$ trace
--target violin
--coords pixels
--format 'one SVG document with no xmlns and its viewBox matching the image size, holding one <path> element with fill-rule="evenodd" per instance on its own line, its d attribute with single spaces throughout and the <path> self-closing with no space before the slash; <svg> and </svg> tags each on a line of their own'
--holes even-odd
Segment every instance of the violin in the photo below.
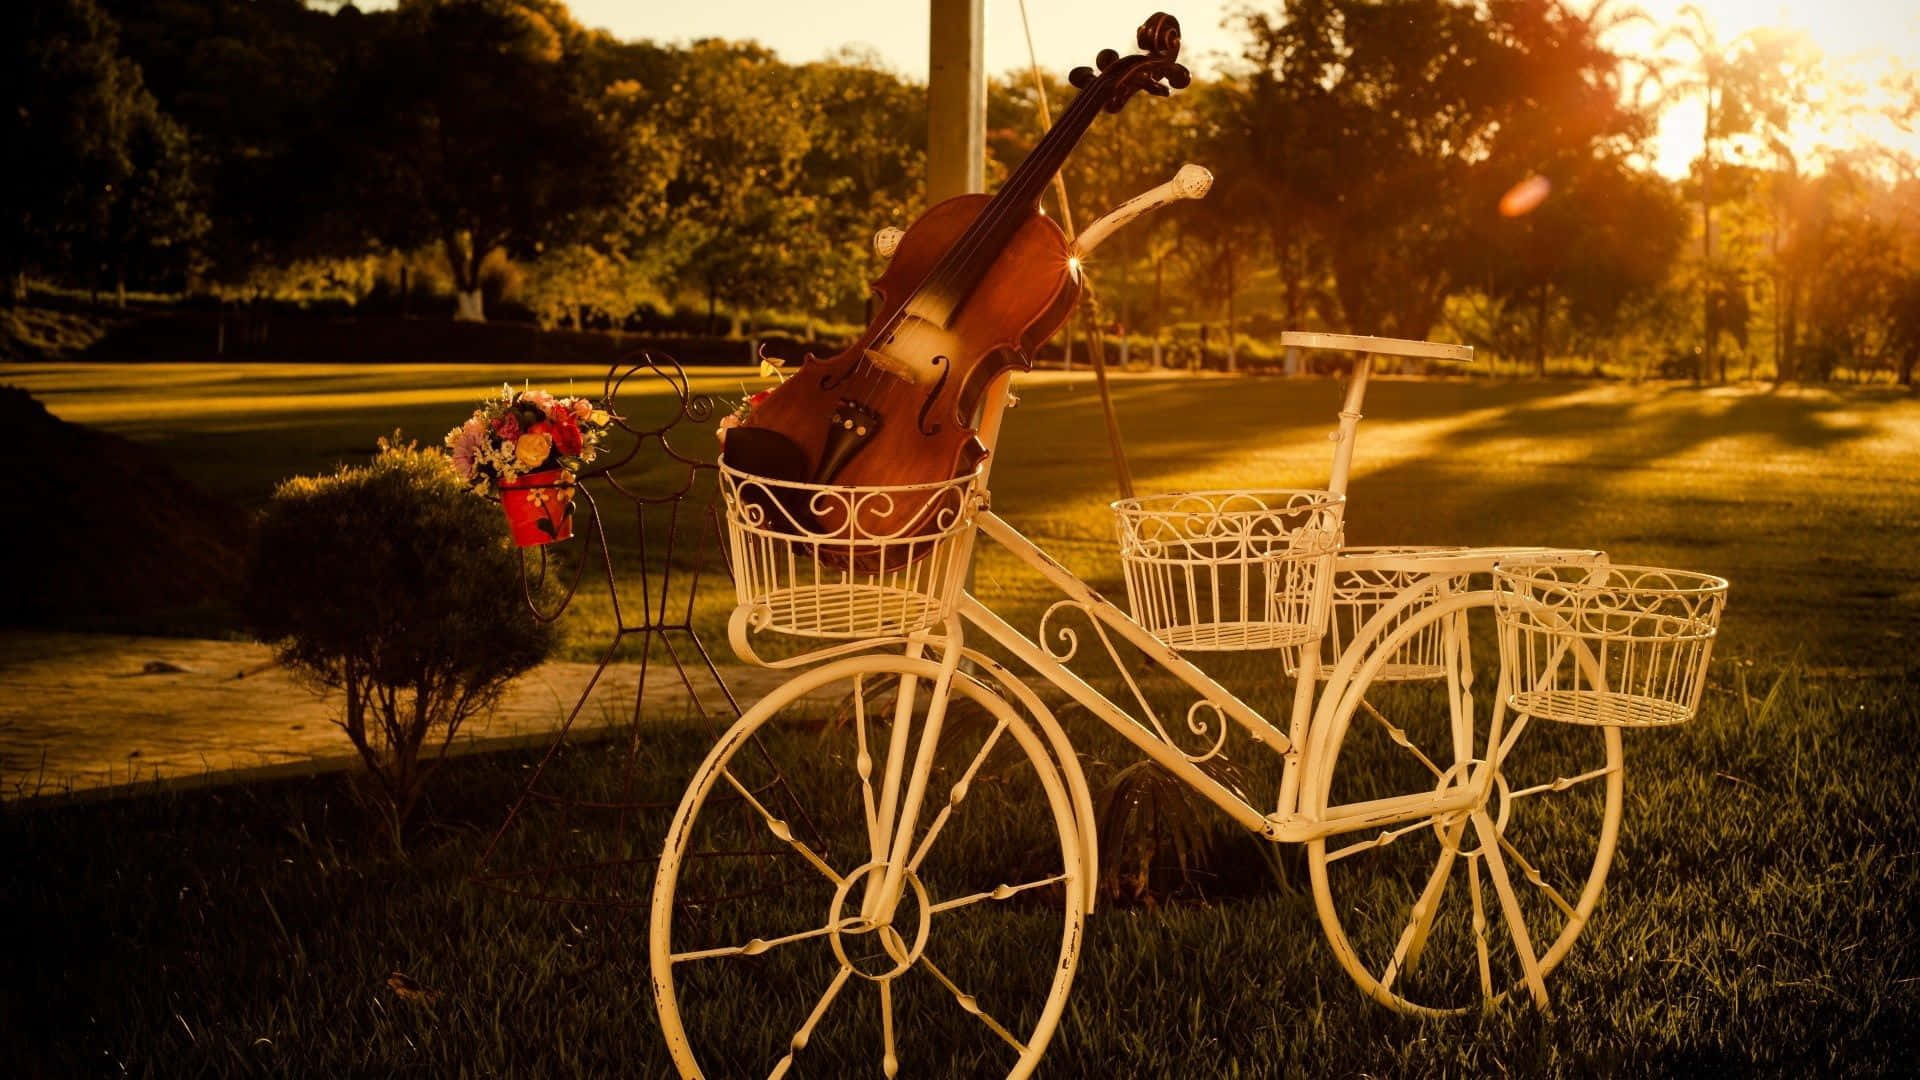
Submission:
<svg viewBox="0 0 1920 1080">
<path fill-rule="evenodd" d="M 1141 54 L 1121 58 L 1111 49 L 1100 52 L 1094 68 L 1075 68 L 1068 80 L 1079 92 L 1057 121 L 993 196 L 969 193 L 931 207 L 901 236 L 890 263 L 874 286 L 876 317 L 848 349 L 823 360 L 807 354 L 796 374 L 781 383 L 726 435 L 722 458 L 730 468 L 781 481 L 861 487 L 937 483 L 977 469 L 988 452 L 977 437 L 982 403 L 997 380 L 1032 367 L 1032 354 L 1070 317 L 1081 291 L 1064 232 L 1039 210 L 1044 189 L 1100 113 L 1116 113 L 1139 91 L 1163 97 L 1190 84 L 1189 72 L 1177 63 L 1181 32 L 1174 16 L 1158 12 L 1136 33 Z M 916 508 L 903 499 L 896 521 L 881 513 L 863 526 L 897 535 L 916 535 Z"/>
</svg>

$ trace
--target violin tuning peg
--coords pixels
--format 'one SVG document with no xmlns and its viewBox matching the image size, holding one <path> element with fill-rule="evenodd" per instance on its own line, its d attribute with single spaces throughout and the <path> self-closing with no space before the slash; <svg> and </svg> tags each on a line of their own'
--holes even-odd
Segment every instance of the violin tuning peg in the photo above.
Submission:
<svg viewBox="0 0 1920 1080">
<path fill-rule="evenodd" d="M 1097 55 L 1095 63 L 1099 70 L 1104 71 L 1114 63 L 1120 57 L 1116 50 L 1110 48 L 1101 50 Z"/>
<path fill-rule="evenodd" d="M 1187 88 L 1191 82 L 1191 73 L 1184 65 L 1174 64 L 1166 76 L 1167 83 L 1174 89 L 1179 90 Z"/>
<path fill-rule="evenodd" d="M 1166 97 L 1170 96 L 1171 90 L 1164 84 L 1157 82 L 1149 82 L 1144 84 L 1143 89 L 1153 96 Z"/>
<path fill-rule="evenodd" d="M 1069 73 L 1068 82 L 1076 89 L 1084 90 L 1094 81 L 1095 75 L 1093 69 L 1085 66 L 1074 67 Z"/>
</svg>

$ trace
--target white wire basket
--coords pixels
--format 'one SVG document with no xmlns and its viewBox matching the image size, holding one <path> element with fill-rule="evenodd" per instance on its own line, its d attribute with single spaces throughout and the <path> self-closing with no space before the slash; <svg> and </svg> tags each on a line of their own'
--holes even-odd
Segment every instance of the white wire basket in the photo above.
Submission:
<svg viewBox="0 0 1920 1080">
<path fill-rule="evenodd" d="M 1496 610 L 1503 663 L 1512 680 L 1508 706 L 1534 716 L 1575 724 L 1641 728 L 1671 725 L 1692 719 L 1697 710 L 1728 584 L 1724 579 L 1690 572 L 1640 566 L 1519 563 L 1495 568 Z"/>
<path fill-rule="evenodd" d="M 751 607 L 754 628 L 812 637 L 848 639 L 902 635 L 931 628 L 952 615 L 962 587 L 968 535 L 981 502 L 978 472 L 946 481 L 913 485 L 855 487 L 798 483 L 765 478 L 732 468 L 721 462 L 719 475 L 738 602 Z"/>
<path fill-rule="evenodd" d="M 1436 567 L 1419 565 L 1422 557 L 1464 551 L 1456 546 L 1343 547 L 1334 558 L 1327 631 L 1319 640 L 1320 652 L 1317 677 L 1326 680 L 1342 654 L 1368 622 L 1410 587 L 1426 582 L 1428 602 L 1467 590 L 1471 574 L 1464 572 L 1444 575 Z M 1373 677 L 1375 682 L 1437 679 L 1445 675 L 1443 621 L 1435 621 L 1412 633 Z M 1423 612 L 1426 602 L 1411 604 L 1389 618 L 1373 640 L 1383 640 L 1401 625 Z M 1296 674 L 1307 646 L 1286 653 L 1287 674 Z"/>
<path fill-rule="evenodd" d="M 1226 651 L 1295 647 L 1317 639 L 1326 626 L 1332 561 L 1340 539 L 1345 496 L 1319 490 L 1177 492 L 1114 502 L 1128 600 L 1135 620 L 1164 644 L 1181 651 Z"/>
</svg>

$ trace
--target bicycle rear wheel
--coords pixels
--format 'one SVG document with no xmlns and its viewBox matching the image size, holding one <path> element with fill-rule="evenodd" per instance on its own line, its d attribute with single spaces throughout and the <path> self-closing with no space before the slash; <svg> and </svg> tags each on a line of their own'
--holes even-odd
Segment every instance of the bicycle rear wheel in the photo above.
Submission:
<svg viewBox="0 0 1920 1080">
<path fill-rule="evenodd" d="M 1493 656 L 1489 593 L 1474 593 L 1432 605 L 1382 640 L 1347 685 L 1313 751 L 1314 766 L 1303 784 L 1302 810 L 1332 820 L 1382 798 L 1474 794 L 1467 807 L 1323 837 L 1308 845 L 1309 868 L 1319 917 L 1338 960 L 1369 997 L 1400 1011 L 1423 1015 L 1454 1014 L 1499 1003 L 1517 990 L 1546 1007 L 1546 983 L 1590 920 L 1615 851 L 1623 793 L 1623 759 L 1618 729 L 1561 725 L 1508 710 L 1506 679 L 1475 672 L 1474 654 Z M 1437 626 L 1443 635 L 1444 675 L 1421 683 L 1382 679 L 1401 639 Z"/>
</svg>

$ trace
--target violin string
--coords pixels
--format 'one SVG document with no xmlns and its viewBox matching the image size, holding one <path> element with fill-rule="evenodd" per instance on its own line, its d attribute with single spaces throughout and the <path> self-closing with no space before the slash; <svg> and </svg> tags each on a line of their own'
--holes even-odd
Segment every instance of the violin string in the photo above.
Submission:
<svg viewBox="0 0 1920 1080">
<path fill-rule="evenodd" d="M 1020 205 L 997 196 L 914 290 L 895 309 L 881 329 L 869 338 L 870 345 L 849 371 L 848 380 L 859 379 L 866 384 L 877 367 L 870 357 L 872 347 L 896 332 L 907 319 L 914 302 L 937 285 L 945 293 L 985 247 L 993 232 L 1005 225 L 1009 216 L 1019 212 Z M 1002 194 L 1031 182 L 1035 170 L 1045 170 L 1035 194 L 1036 208 L 1048 180 L 1055 178 L 1065 163 L 1066 154 L 1056 150 L 1046 154 L 1048 138 L 1067 128 L 1070 123 L 1082 129 L 1072 140 L 1074 145 L 1106 103 L 1097 100 L 1092 83 L 1063 112 L 1059 121 L 1045 132 L 1040 141 L 1002 185 Z M 912 382 L 885 372 L 887 378 L 877 387 L 860 397 L 868 405 L 894 401 Z"/>
<path fill-rule="evenodd" d="M 994 203 L 990 203 L 983 214 L 971 224 L 959 243 L 949 250 L 915 289 L 903 299 L 882 329 L 872 340 L 877 343 L 898 329 L 916 300 L 934 288 L 944 289 L 951 284 L 957 266 L 972 258 L 986 242 L 986 237 L 1013 209 L 1005 202 L 996 210 Z M 1034 152 L 1029 154 L 1002 185 L 1003 192 L 1029 182 L 1032 172 L 1042 167 L 1038 160 L 1050 130 L 1043 135 Z M 1060 126 L 1064 126 L 1074 110 L 1072 106 L 1062 117 Z M 1083 93 L 1075 102 L 1076 107 L 1090 95 Z M 862 366 L 871 364 L 864 355 L 859 362 Z"/>
<path fill-rule="evenodd" d="M 986 244 L 991 232 L 1020 210 L 1018 205 L 995 199 L 955 245 L 940 261 L 915 290 L 906 297 L 873 340 L 877 342 L 895 331 L 906 318 L 913 301 L 937 285 L 943 292 L 955 282 L 955 278 Z M 1046 183 L 1064 164 L 1064 154 L 1045 153 L 1047 137 L 1066 128 L 1070 122 L 1077 123 L 1089 112 L 1097 113 L 1090 87 L 1083 91 L 1060 117 L 1060 121 L 1045 133 L 1033 152 L 1028 155 L 1002 185 L 1003 193 L 1032 181 L 1035 170 L 1044 170 L 1039 190 L 1043 192 Z M 891 378 L 880 389 L 881 395 L 891 397 L 901 380 Z M 871 367 L 871 361 L 864 355 L 856 364 L 856 373 Z M 1056 159 L 1050 167 L 1044 163 L 1047 158 Z"/>
</svg>

